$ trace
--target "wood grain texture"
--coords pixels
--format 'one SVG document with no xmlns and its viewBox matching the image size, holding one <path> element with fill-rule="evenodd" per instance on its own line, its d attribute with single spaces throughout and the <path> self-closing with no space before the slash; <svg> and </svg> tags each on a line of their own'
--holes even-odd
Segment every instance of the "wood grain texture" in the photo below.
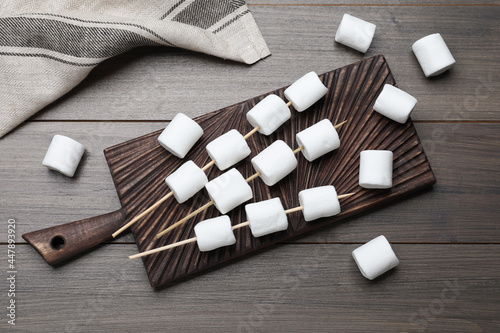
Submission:
<svg viewBox="0 0 500 333">
<path fill-rule="evenodd" d="M 325 72 L 377 54 L 384 54 L 400 87 L 416 97 L 419 102 L 413 114 L 413 120 L 499 120 L 500 88 L 500 51 L 498 18 L 500 14 L 500 6 L 393 7 L 253 6 L 251 10 L 272 53 L 270 57 L 251 66 L 234 63 L 203 55 L 176 49 L 158 48 L 139 49 L 105 62 L 96 68 L 82 84 L 34 118 L 41 120 L 169 120 L 180 110 L 187 110 L 191 116 L 198 116 L 234 104 L 288 84 L 308 71 Z M 432 79 L 425 78 L 411 50 L 411 45 L 420 38 L 440 31 L 457 61 L 457 65 L 447 73 Z M 345 12 L 377 24 L 377 30 L 372 44 L 366 55 L 334 42 L 334 36 L 341 18 Z"/>
<path fill-rule="evenodd" d="M 361 216 L 356 216 L 300 238 L 294 242 L 323 242 L 327 239 L 334 242 L 360 242 L 375 237 L 377 232 L 384 233 L 390 240 L 398 242 L 461 242 L 500 243 L 498 224 L 500 193 L 500 124 L 462 123 L 436 123 L 415 123 L 436 177 L 439 181 L 430 192 L 394 204 L 389 207 L 382 207 Z M 17 227 L 20 234 L 102 214 L 121 208 L 111 176 L 102 152 L 106 147 L 165 127 L 166 123 L 90 123 L 69 122 L 62 125 L 58 123 L 27 123 L 0 143 L 0 156 L 10 157 L 3 160 L 0 170 L 1 190 L 9 195 L 0 195 L 0 221 L 14 218 L 20 222 Z M 56 133 L 73 137 L 87 147 L 87 151 L 74 179 L 63 176 L 42 166 L 41 162 L 52 137 Z M 134 242 L 132 235 L 128 232 L 114 242 Z M 0 240 L 7 238 L 7 230 L 0 228 Z"/>
<path fill-rule="evenodd" d="M 18 281 L 19 321 L 17 327 L 23 332 L 176 332 L 239 332 L 264 332 L 420 332 L 496 332 L 499 326 L 498 307 L 500 300 L 500 245 L 418 244 L 393 244 L 401 263 L 397 268 L 375 281 L 366 280 L 360 273 L 350 253 L 360 244 L 318 244 L 282 245 L 257 255 L 172 286 L 160 292 L 153 291 L 148 284 L 141 262 L 128 260 L 127 255 L 136 253 L 136 245 L 124 245 L 106 245 L 104 251 L 97 251 L 65 266 L 54 268 L 44 263 L 30 246 L 19 246 L 19 272 Z M 1 320 L 0 330 L 7 332 L 6 320 Z M 0 245 L 0 251 L 5 252 L 5 245 Z"/>
<path fill-rule="evenodd" d="M 254 194 L 253 202 L 279 197 L 286 209 L 299 206 L 297 195 L 300 190 L 317 186 L 333 184 L 339 194 L 357 193 L 351 197 L 342 201 L 342 213 L 334 217 L 306 223 L 300 212 L 289 215 L 289 227 L 286 231 L 258 238 L 252 237 L 249 228 L 238 229 L 235 233 L 237 240 L 236 245 L 201 254 L 195 243 L 145 257 L 144 262 L 152 287 L 158 287 L 212 267 L 338 221 L 380 205 L 388 204 L 432 185 L 435 179 L 411 121 L 401 125 L 372 111 L 372 107 L 384 84 L 395 84 L 386 61 L 381 55 L 324 74 L 319 77 L 328 88 L 326 96 L 305 112 L 294 112 L 292 119 L 270 136 L 255 135 L 247 140 L 253 156 L 276 140 L 282 140 L 296 149 L 295 134 L 325 118 L 336 124 L 346 121 L 339 132 L 342 144 L 339 149 L 311 163 L 300 157 L 297 169 L 276 185 L 269 187 L 258 179 L 250 183 Z M 219 110 L 196 119 L 206 133 L 182 161 L 164 150 L 156 141 L 161 130 L 106 149 L 105 153 L 127 220 L 137 215 L 166 194 L 169 190 L 163 180 L 189 158 L 201 167 L 210 161 L 205 151 L 206 144 L 231 129 L 236 129 L 241 133 L 249 132 L 251 128 L 244 115 L 268 93 L 244 102 Z M 192 199 L 181 205 L 174 200 L 168 201 L 130 228 L 141 252 L 190 238 L 195 224 L 202 220 L 220 215 L 213 206 L 160 239 L 154 235 L 209 201 L 208 197 L 203 190 Z M 382 149 L 394 151 L 393 188 L 381 191 L 366 190 L 358 186 L 359 160 L 360 151 L 369 149 Z M 234 225 L 246 221 L 243 205 L 227 213 Z M 236 166 L 245 178 L 254 173 L 248 159 Z M 208 173 L 210 180 L 222 173 L 213 167 Z M 284 88 L 271 92 L 283 98 Z"/>
<path fill-rule="evenodd" d="M 39 254 L 43 257 L 48 264 L 53 265 L 57 265 L 74 258 L 110 239 L 110 235 L 124 224 L 124 215 L 121 209 L 117 211 L 78 221 L 24 234 L 22 236 L 25 241 L 36 249 Z"/>
<path fill-rule="evenodd" d="M 54 268 L 46 264 L 30 246 L 18 244 L 18 321 L 15 329 L 0 320 L 0 331 L 38 332 L 144 332 L 177 331 L 234 332 L 242 322 L 252 332 L 499 332 L 499 248 L 485 243 L 500 243 L 498 224 L 500 194 L 499 51 L 498 7 L 477 5 L 499 1 L 474 1 L 475 6 L 426 7 L 417 1 L 365 0 L 343 6 L 310 6 L 310 1 L 250 0 L 250 8 L 274 55 L 249 67 L 189 52 L 172 49 L 138 49 L 101 64 L 78 88 L 0 141 L 0 222 L 15 217 L 18 234 L 102 214 L 121 207 L 102 152 L 104 148 L 162 128 L 180 110 L 193 117 L 230 105 L 290 83 L 308 70 L 323 72 L 363 59 L 362 55 L 332 41 L 342 13 L 350 13 L 378 24 L 375 39 L 366 57 L 383 52 L 400 87 L 420 100 L 412 117 L 438 181 L 431 192 L 326 227 L 262 253 L 157 292 L 149 287 L 142 263 L 125 258 L 137 252 L 135 244 L 119 244 L 134 241 L 130 234 L 66 265 Z M 350 254 L 355 247 L 381 234 L 388 236 L 402 264 L 379 281 L 369 282 L 359 274 Z M 440 31 L 459 63 L 451 72 L 432 79 L 424 79 L 409 47 L 417 38 Z M 84 143 L 88 150 L 73 180 L 40 166 L 53 134 L 68 135 Z M 442 307 L 439 301 L 448 281 L 463 287 L 458 298 Z M 300 6 L 252 6 L 260 3 L 277 4 L 284 2 Z M 0 242 L 6 242 L 6 228 L 0 228 Z M 442 1 L 448 4 L 467 4 L 473 1 Z M 336 4 L 340 2 L 316 0 L 314 4 Z M 391 6 L 363 6 L 383 3 Z M 6 245 L 0 245 L 0 251 L 6 253 Z"/>
</svg>

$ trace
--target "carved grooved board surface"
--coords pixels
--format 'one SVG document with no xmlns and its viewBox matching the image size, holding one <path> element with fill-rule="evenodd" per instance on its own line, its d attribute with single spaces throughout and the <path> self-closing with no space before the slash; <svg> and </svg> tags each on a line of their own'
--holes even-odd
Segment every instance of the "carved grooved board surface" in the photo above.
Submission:
<svg viewBox="0 0 500 333">
<path fill-rule="evenodd" d="M 235 230 L 236 244 L 209 252 L 200 253 L 195 243 L 142 258 L 152 287 L 160 287 L 272 245 L 289 239 L 376 207 L 394 202 L 432 185 L 436 181 L 415 129 L 411 120 L 402 125 L 380 115 L 371 109 L 384 84 L 396 84 L 384 57 L 379 55 L 321 75 L 320 78 L 328 88 L 327 95 L 309 109 L 301 113 L 292 110 L 292 118 L 269 137 L 256 133 L 247 140 L 253 154 L 235 166 L 246 178 L 254 173 L 249 160 L 277 139 L 283 140 L 294 149 L 298 147 L 294 134 L 327 117 L 335 124 L 348 120 L 339 130 L 341 142 L 340 148 L 311 163 L 299 153 L 297 169 L 273 187 L 268 187 L 259 179 L 250 182 L 254 195 L 253 202 L 279 197 L 286 209 L 298 206 L 298 192 L 307 188 L 331 184 L 335 186 L 338 194 L 356 192 L 354 196 L 341 200 L 342 213 L 334 217 L 321 219 L 307 223 L 300 212 L 288 214 L 289 226 L 288 230 L 257 238 L 253 237 L 248 227 Z M 105 154 L 117 191 L 128 220 L 141 212 L 170 191 L 163 180 L 187 160 L 192 160 L 201 167 L 210 161 L 204 147 L 211 141 L 231 129 L 238 129 L 243 135 L 252 129 L 246 118 L 246 112 L 270 93 L 195 118 L 204 130 L 204 134 L 183 161 L 169 153 L 157 143 L 160 130 L 106 149 Z M 194 237 L 193 226 L 200 221 L 221 215 L 214 206 L 189 221 L 160 239 L 154 236 L 159 232 L 210 200 L 205 189 L 182 205 L 171 198 L 131 228 L 140 252 Z M 394 151 L 393 188 L 385 190 L 367 190 L 358 186 L 359 153 L 367 149 L 381 149 Z M 233 225 L 246 221 L 244 204 L 228 213 Z M 222 173 L 214 166 L 206 172 L 211 180 Z M 284 87 L 272 92 L 283 98 Z"/>
</svg>

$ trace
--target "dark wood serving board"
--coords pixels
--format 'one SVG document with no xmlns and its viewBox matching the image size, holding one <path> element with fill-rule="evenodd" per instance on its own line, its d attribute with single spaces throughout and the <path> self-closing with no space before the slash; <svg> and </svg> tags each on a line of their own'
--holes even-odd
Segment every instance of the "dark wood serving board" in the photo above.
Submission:
<svg viewBox="0 0 500 333">
<path fill-rule="evenodd" d="M 247 227 L 235 231 L 237 241 L 235 245 L 200 254 L 195 243 L 142 258 L 152 287 L 159 287 L 275 244 L 341 220 L 353 215 L 400 199 L 435 183 L 435 178 L 411 120 L 403 125 L 390 120 L 373 111 L 372 107 L 384 84 L 396 84 L 384 57 L 379 55 L 319 76 L 329 89 L 327 95 L 307 111 L 299 113 L 292 110 L 292 118 L 273 134 L 267 137 L 256 133 L 248 141 L 253 154 L 235 166 L 246 178 L 253 174 L 250 159 L 277 139 L 285 140 L 292 148 L 297 148 L 294 134 L 327 117 L 335 124 L 347 120 L 339 131 L 341 145 L 339 149 L 311 163 L 299 153 L 297 169 L 273 187 L 268 187 L 259 178 L 250 183 L 254 194 L 253 203 L 278 196 L 286 209 L 298 206 L 298 191 L 311 187 L 332 184 L 339 194 L 355 192 L 354 196 L 341 201 L 342 213 L 337 216 L 306 223 L 301 212 L 289 214 L 289 230 L 254 239 Z M 210 161 L 205 149 L 206 144 L 231 129 L 236 129 L 244 134 L 252 129 L 245 116 L 246 112 L 268 94 L 265 94 L 202 116 L 195 119 L 206 132 L 183 161 L 170 154 L 156 142 L 161 130 L 106 149 L 105 154 L 127 221 L 138 214 L 170 191 L 163 180 L 189 158 L 201 167 Z M 189 238 L 194 236 L 193 226 L 199 221 L 220 215 L 216 208 L 212 207 L 160 239 L 155 238 L 155 234 L 210 200 L 204 190 L 182 205 L 172 198 L 131 228 L 141 252 Z M 359 153 L 367 149 L 386 149 L 394 152 L 393 188 L 386 190 L 365 190 L 358 185 Z M 234 225 L 246 220 L 243 205 L 228 213 Z M 208 170 L 209 180 L 221 174 L 215 166 Z M 283 97 L 285 87 L 271 92 Z"/>
</svg>

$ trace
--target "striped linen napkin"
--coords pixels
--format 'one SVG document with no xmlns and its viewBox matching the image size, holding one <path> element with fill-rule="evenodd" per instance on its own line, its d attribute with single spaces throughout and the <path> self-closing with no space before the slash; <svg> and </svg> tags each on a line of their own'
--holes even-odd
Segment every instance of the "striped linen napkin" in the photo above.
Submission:
<svg viewBox="0 0 500 333">
<path fill-rule="evenodd" d="M 269 55 L 269 50 L 245 2 L 238 0 L 73 0 L 33 0 L 27 1 L 13 0 L 0 3 L 0 138 L 41 109 L 68 92 L 80 82 L 102 61 L 139 46 L 165 46 L 182 48 L 200 52 L 235 61 L 251 64 Z"/>
</svg>

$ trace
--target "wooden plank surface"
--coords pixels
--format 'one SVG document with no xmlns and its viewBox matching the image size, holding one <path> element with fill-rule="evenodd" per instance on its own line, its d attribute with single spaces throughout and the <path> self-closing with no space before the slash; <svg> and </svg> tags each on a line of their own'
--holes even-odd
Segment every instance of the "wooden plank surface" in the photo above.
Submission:
<svg viewBox="0 0 500 333">
<path fill-rule="evenodd" d="M 500 242 L 498 227 L 500 192 L 500 124 L 452 123 L 416 123 L 417 132 L 422 139 L 432 167 L 438 181 L 431 191 L 386 208 L 382 208 L 364 216 L 354 218 L 300 239 L 305 242 L 321 241 L 324 234 L 341 242 L 360 242 L 374 237 L 374 231 L 385 233 L 390 240 L 401 242 Z M 11 157 L 2 162 L 0 173 L 4 193 L 10 193 L 1 197 L 1 220 L 14 217 L 20 222 L 18 226 L 20 234 L 113 211 L 121 207 L 102 152 L 105 147 L 161 128 L 166 123 L 84 123 L 72 122 L 63 124 L 65 128 L 57 128 L 57 123 L 28 123 L 4 139 L 0 145 L 0 155 Z M 88 150 L 74 180 L 40 166 L 52 136 L 56 133 L 71 136 L 85 144 Z M 120 242 L 132 242 L 133 238 L 129 234 L 116 240 Z M 0 239 L 6 239 L 6 229 L 0 229 Z"/>
<path fill-rule="evenodd" d="M 185 51 L 165 48 L 146 48 L 133 51 L 104 63 L 91 73 L 85 81 L 66 96 L 37 115 L 34 119 L 47 120 L 79 119 L 87 120 L 169 120 L 181 109 L 198 116 L 256 96 L 286 85 L 311 70 L 322 73 L 363 59 L 363 54 L 334 42 L 334 35 L 343 13 L 347 12 L 378 25 L 376 35 L 365 57 L 384 54 L 399 86 L 415 96 L 420 101 L 413 113 L 413 120 L 500 120 L 497 107 L 500 102 L 498 67 L 500 60 L 499 26 L 500 6 L 388 7 L 257 6 L 250 7 L 272 53 L 270 57 L 252 66 L 243 65 Z M 411 45 L 420 38 L 435 32 L 441 32 L 459 65 L 435 80 L 425 78 L 411 50 Z"/>
<path fill-rule="evenodd" d="M 0 141 L 0 221 L 16 218 L 17 240 L 22 244 L 21 233 L 101 214 L 121 208 L 101 151 L 106 147 L 161 128 L 180 110 L 194 117 L 288 84 L 307 71 L 323 72 L 363 59 L 362 55 L 332 41 L 342 14 L 347 12 L 377 24 L 377 33 L 367 56 L 384 54 L 399 85 L 420 100 L 412 116 L 438 181 L 433 190 L 396 205 L 323 229 L 262 254 L 156 292 L 150 288 L 141 262 L 125 259 L 137 249 L 130 234 L 60 268 L 49 267 L 30 246 L 18 244 L 18 326 L 7 327 L 5 317 L 0 323 L 0 332 L 125 332 L 129 331 L 288 332 L 310 331 L 451 332 L 498 332 L 500 308 L 498 206 L 500 193 L 499 52 L 498 1 L 441 1 L 442 6 L 421 5 L 422 1 L 365 0 L 352 4 L 338 1 L 318 0 L 312 4 L 301 0 L 252 0 L 249 6 L 274 55 L 250 67 L 180 50 L 156 48 L 138 49 L 99 65 L 79 87 Z M 387 235 L 402 263 L 397 269 L 373 283 L 362 277 L 349 254 L 354 248 L 380 234 Z M 59 132 L 83 141 L 89 149 L 74 180 L 47 170 L 40 165 L 52 136 Z M 411 51 L 411 44 L 419 38 L 440 31 L 458 62 L 450 72 L 433 79 L 425 79 Z M 0 251 L 6 253 L 6 227 L 0 230 Z M 457 298 L 445 290 L 451 286 L 459 286 Z"/>
<path fill-rule="evenodd" d="M 349 253 L 360 244 L 319 244 L 281 245 L 272 250 L 156 292 L 151 291 L 140 261 L 129 261 L 124 255 L 135 253 L 135 244 L 123 245 L 107 245 L 105 251 L 92 253 L 78 261 L 55 269 L 39 259 L 30 246 L 19 246 L 19 275 L 18 284 L 19 318 L 18 327 L 24 332 L 306 332 L 384 331 L 415 332 L 422 330 L 429 332 L 494 332 L 499 328 L 498 305 L 500 298 L 500 245 L 395 244 L 394 248 L 401 261 L 400 266 L 373 283 L 362 277 Z M 5 321 L 1 320 L 0 329 L 5 327 Z"/>
</svg>

